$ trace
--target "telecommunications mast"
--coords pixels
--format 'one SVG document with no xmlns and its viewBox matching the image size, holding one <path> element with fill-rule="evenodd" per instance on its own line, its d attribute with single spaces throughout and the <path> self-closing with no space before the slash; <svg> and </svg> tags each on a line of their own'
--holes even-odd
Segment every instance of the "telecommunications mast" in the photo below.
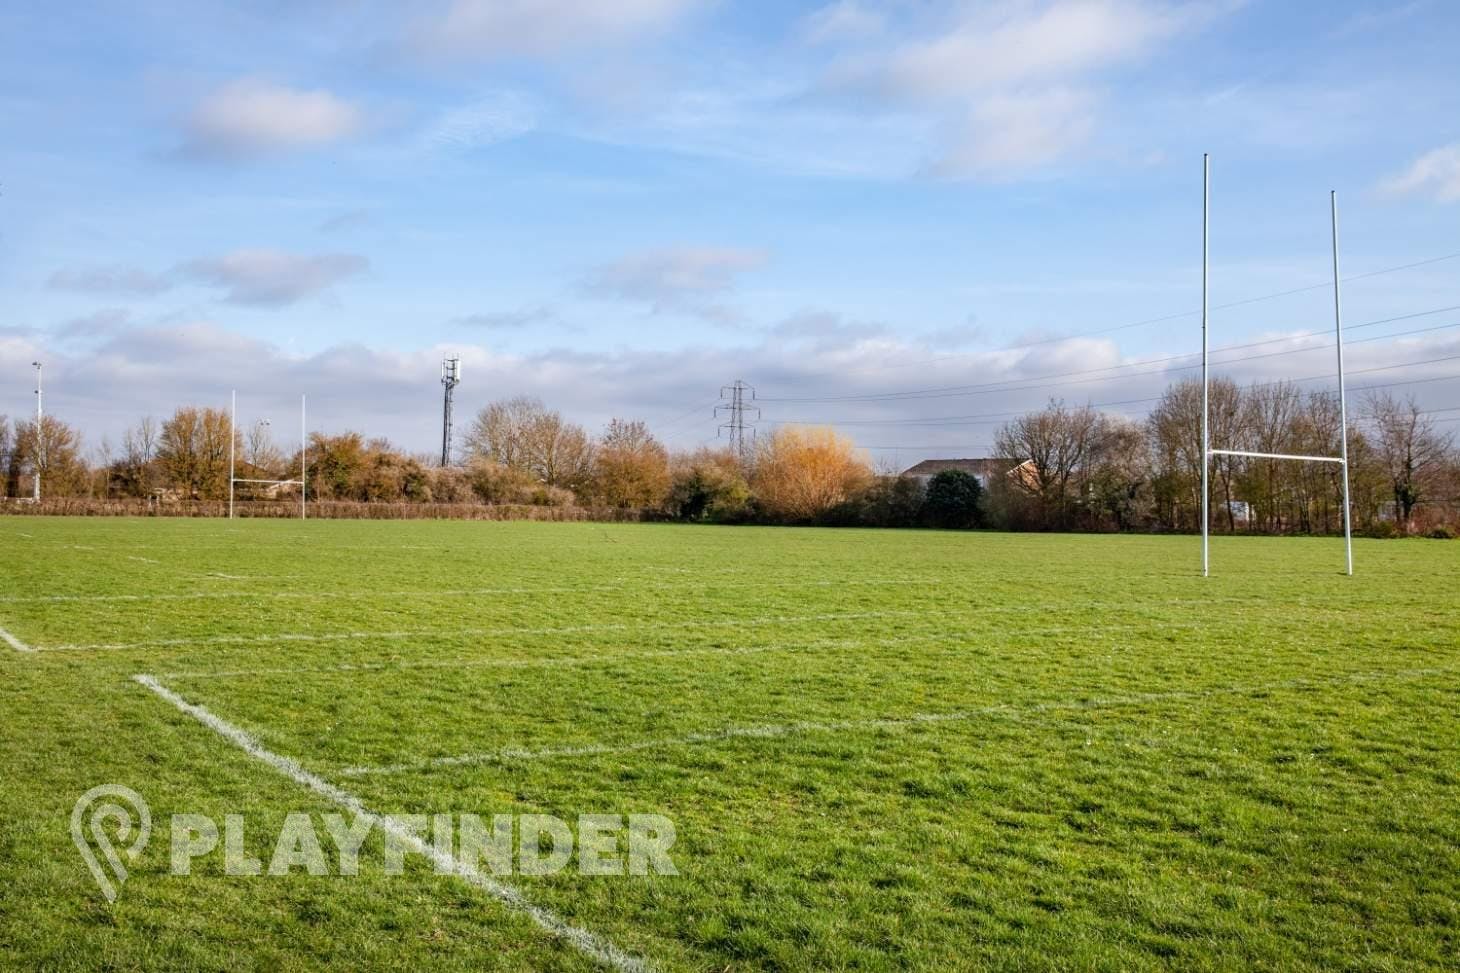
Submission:
<svg viewBox="0 0 1460 973">
<path fill-rule="evenodd" d="M 444 389 L 442 452 L 440 466 L 445 467 L 450 466 L 451 458 L 453 390 L 460 383 L 460 357 L 453 356 L 442 361 L 441 379 Z"/>
</svg>

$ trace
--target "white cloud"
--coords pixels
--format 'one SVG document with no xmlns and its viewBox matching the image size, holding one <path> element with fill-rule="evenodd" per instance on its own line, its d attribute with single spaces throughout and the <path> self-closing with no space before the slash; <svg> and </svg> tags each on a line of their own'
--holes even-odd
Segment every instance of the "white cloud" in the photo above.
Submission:
<svg viewBox="0 0 1460 973">
<path fill-rule="evenodd" d="M 1405 171 L 1385 180 L 1381 186 L 1382 191 L 1392 195 L 1425 195 L 1445 203 L 1460 202 L 1460 142 L 1426 152 L 1414 161 Z"/>
<path fill-rule="evenodd" d="M 421 55 L 474 59 L 552 56 L 570 50 L 626 41 L 667 28 L 702 0 L 613 0 L 609 2 L 583 2 L 579 0 L 452 0 L 433 13 L 418 20 L 410 33 L 410 45 Z"/>
<path fill-rule="evenodd" d="M 153 274 L 135 267 L 119 265 L 59 269 L 48 278 L 48 286 L 55 289 L 73 291 L 82 293 L 145 296 L 155 295 L 168 289 L 172 285 L 164 276 Z"/>
<path fill-rule="evenodd" d="M 242 79 L 224 86 L 202 100 L 185 121 L 181 155 L 211 159 L 237 159 L 293 150 L 314 149 L 340 141 L 358 133 L 363 126 L 363 114 L 358 107 L 325 90 L 297 90 L 257 79 Z"/>
<path fill-rule="evenodd" d="M 339 253 L 304 255 L 271 250 L 244 249 L 215 258 L 198 259 L 180 265 L 177 272 L 206 285 L 226 290 L 224 300 L 233 304 L 261 306 L 284 306 L 321 293 L 340 281 L 369 269 L 369 260 L 357 254 Z"/>
<path fill-rule="evenodd" d="M 1059 89 L 1030 94 L 994 94 L 978 100 L 970 109 L 967 118 L 956 126 L 956 133 L 932 167 L 933 174 L 948 178 L 1011 178 L 1031 168 L 1054 163 L 1071 150 L 1086 142 L 1094 129 L 1095 99 L 1088 91 Z"/>
<path fill-rule="evenodd" d="M 634 253 L 595 269 L 584 283 L 584 290 L 591 295 L 647 305 L 653 312 L 682 312 L 725 324 L 736 323 L 738 313 L 716 300 L 732 290 L 744 274 L 764 266 L 768 257 L 763 251 L 725 247 L 678 247 Z"/>
<path fill-rule="evenodd" d="M 886 26 L 886 19 L 883 13 L 869 7 L 860 0 L 838 0 L 812 12 L 803 19 L 800 26 L 802 36 L 808 43 L 817 44 L 851 40 L 862 40 L 879 35 Z"/>
<path fill-rule="evenodd" d="M 1168 4 L 1154 0 L 1049 0 L 988 6 L 960 5 L 949 11 L 940 28 L 904 41 L 885 52 L 844 57 L 830 68 L 827 81 L 831 89 L 876 97 L 894 105 L 915 106 L 942 119 L 946 137 L 928 166 L 932 172 L 947 178 L 1003 179 L 1058 162 L 1087 141 L 1095 130 L 1101 107 L 1100 85 L 1108 71 L 1137 63 L 1182 32 L 1191 30 L 1235 3 Z"/>
</svg>

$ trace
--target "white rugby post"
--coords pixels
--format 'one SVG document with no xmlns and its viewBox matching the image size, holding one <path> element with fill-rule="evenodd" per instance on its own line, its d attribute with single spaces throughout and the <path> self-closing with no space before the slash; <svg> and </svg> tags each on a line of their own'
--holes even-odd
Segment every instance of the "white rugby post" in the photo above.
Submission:
<svg viewBox="0 0 1460 973">
<path fill-rule="evenodd" d="M 1202 393 L 1201 438 L 1202 464 L 1200 481 L 1201 499 L 1202 571 L 1204 577 L 1209 576 L 1209 476 L 1210 454 L 1209 425 L 1209 373 L 1208 352 L 1209 348 L 1208 329 L 1209 301 L 1209 215 L 1210 193 L 1210 154 L 1204 154 L 1203 161 L 1202 252 L 1202 305 L 1201 318 L 1202 340 Z"/>
<path fill-rule="evenodd" d="M 278 480 L 240 477 L 236 477 L 236 462 L 235 458 L 236 444 L 237 398 L 236 390 L 232 394 L 230 417 L 229 480 L 229 494 L 228 517 L 233 520 L 235 513 L 235 485 L 239 483 L 248 483 L 270 485 L 298 485 L 300 489 L 300 520 L 306 519 L 307 422 L 306 411 L 306 397 L 301 395 L 301 474 L 299 479 Z"/>
<path fill-rule="evenodd" d="M 1343 515 L 1347 576 L 1353 574 L 1346 407 L 1345 370 L 1342 333 L 1341 290 L 1338 247 L 1338 224 L 1336 191 L 1330 192 L 1335 327 L 1340 415 L 1340 453 L 1338 457 L 1210 448 L 1209 429 L 1208 261 L 1209 157 L 1204 155 L 1203 208 L 1202 330 L 1202 440 L 1203 458 L 1201 475 L 1202 571 L 1204 577 L 1209 575 L 1209 469 L 1213 456 L 1228 456 L 1304 462 L 1336 463 L 1341 466 Z"/>
<path fill-rule="evenodd" d="M 1342 332 L 1341 289 L 1339 262 L 1338 217 L 1336 191 L 1330 191 L 1335 327 L 1340 415 L 1340 452 L 1342 483 L 1343 517 L 1346 555 L 1346 573 L 1352 577 L 1353 565 L 1351 526 L 1350 479 L 1349 472 L 1346 409 L 1345 373 Z"/>
</svg>

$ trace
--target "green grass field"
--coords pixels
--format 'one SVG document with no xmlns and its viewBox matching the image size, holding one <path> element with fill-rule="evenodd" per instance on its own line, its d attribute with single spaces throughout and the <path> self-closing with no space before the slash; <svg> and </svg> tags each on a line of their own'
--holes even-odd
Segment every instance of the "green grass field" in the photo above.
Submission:
<svg viewBox="0 0 1460 973">
<path fill-rule="evenodd" d="M 602 960 L 663 970 L 1142 969 L 1456 969 L 1460 955 L 1460 545 L 1434 541 L 1356 542 L 1357 577 L 1342 577 L 1339 540 L 1214 538 L 1212 579 L 1197 577 L 1195 538 L 1013 535 L 581 524 L 4 519 L 0 532 L 0 662 L 0 966 L 19 969 L 595 969 Z M 589 946 L 414 855 L 406 875 L 388 876 L 368 844 L 359 876 L 228 877 L 218 855 L 198 860 L 190 877 L 168 874 L 167 815 L 245 815 L 247 849 L 266 862 L 286 812 L 340 813 L 339 801 L 297 781 L 133 678 L 140 674 L 381 813 L 660 813 L 675 822 L 677 876 L 515 876 L 502 880 L 540 911 L 593 937 Z M 126 784 L 149 801 L 155 832 L 113 905 L 102 896 L 67 831 L 77 797 L 102 783 Z"/>
</svg>

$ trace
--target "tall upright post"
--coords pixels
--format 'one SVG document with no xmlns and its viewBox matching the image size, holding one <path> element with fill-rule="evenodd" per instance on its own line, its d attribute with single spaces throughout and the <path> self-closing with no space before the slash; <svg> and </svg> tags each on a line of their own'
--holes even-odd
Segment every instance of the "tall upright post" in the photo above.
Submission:
<svg viewBox="0 0 1460 973">
<path fill-rule="evenodd" d="M 43 397 L 42 362 L 36 361 L 32 363 L 36 371 L 36 417 L 35 440 L 35 455 L 32 459 L 33 473 L 33 501 L 37 503 L 41 500 L 41 472 L 44 462 Z"/>
<path fill-rule="evenodd" d="M 301 395 L 301 474 L 300 478 L 301 520 L 305 520 L 307 516 L 306 511 L 307 489 L 307 424 L 306 417 L 307 399 L 306 395 Z"/>
<path fill-rule="evenodd" d="M 450 466 L 451 456 L 453 415 L 453 395 L 454 389 L 460 381 L 460 358 L 454 356 L 443 360 L 441 378 L 444 389 L 441 468 Z"/>
<path fill-rule="evenodd" d="M 229 482 L 228 505 L 228 517 L 231 521 L 234 517 L 235 471 L 236 417 L 236 389 L 231 392 L 230 427 L 229 452 Z"/>
<path fill-rule="evenodd" d="M 1353 572 L 1350 493 L 1346 409 L 1345 373 L 1342 332 L 1341 295 L 1336 191 L 1330 193 L 1333 254 L 1334 304 L 1340 414 L 1340 449 L 1342 480 L 1343 520 L 1346 555 L 1346 573 L 1351 576 Z"/>
<path fill-rule="evenodd" d="M 1203 161 L 1202 252 L 1202 344 L 1201 491 L 1202 577 L 1209 576 L 1209 469 L 1211 459 L 1209 433 L 1209 352 L 1208 329 L 1209 302 L 1208 293 L 1209 263 L 1209 233 L 1210 165 L 1209 154 L 1204 154 Z"/>
</svg>

